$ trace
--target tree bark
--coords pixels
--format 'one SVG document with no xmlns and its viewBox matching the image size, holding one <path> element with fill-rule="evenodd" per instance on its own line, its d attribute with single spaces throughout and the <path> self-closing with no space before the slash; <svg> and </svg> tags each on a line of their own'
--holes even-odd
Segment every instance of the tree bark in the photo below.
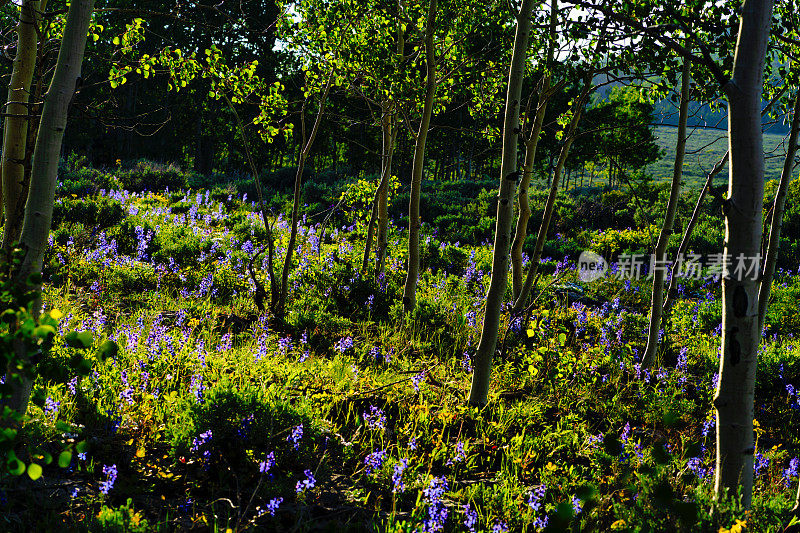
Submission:
<svg viewBox="0 0 800 533">
<path fill-rule="evenodd" d="M 532 137 L 525 143 L 526 149 L 522 176 L 518 193 L 518 201 L 519 213 L 511 249 L 512 285 L 512 294 L 515 301 L 521 292 L 523 283 L 523 248 L 527 235 L 527 226 L 531 215 L 529 191 L 539 136 L 541 132 L 544 116 L 544 108 L 547 102 L 543 102 L 537 110 Z M 546 79 L 543 87 L 549 88 L 549 79 Z"/>
<path fill-rule="evenodd" d="M 531 134 L 525 143 L 526 150 L 523 171 L 518 193 L 518 199 L 519 213 L 515 230 L 511 251 L 512 281 L 512 295 L 515 301 L 521 292 L 523 284 L 523 261 L 522 256 L 524 244 L 527 236 L 527 226 L 531 215 L 529 191 L 539 138 L 543 127 L 544 118 L 549 97 L 551 77 L 549 70 L 552 65 L 558 8 L 557 0 L 551 0 L 551 7 L 549 34 L 551 41 L 548 45 L 545 63 L 546 72 L 543 79 Z"/>
<path fill-rule="evenodd" d="M 247 136 L 241 119 L 230 98 L 223 93 L 223 97 L 235 118 L 237 129 L 240 134 L 245 152 L 252 174 L 257 195 L 260 210 L 265 227 L 265 231 L 267 239 L 267 264 L 270 286 L 270 307 L 274 314 L 274 305 L 278 300 L 278 287 L 277 280 L 274 269 L 275 257 L 275 250 L 274 237 L 271 226 L 268 219 L 260 177 L 251 153 Z M 260 296 L 258 287 L 256 287 L 256 303 L 260 310 L 262 305 L 259 301 Z M 251 273 L 254 283 L 258 283 L 254 273 L 251 262 Z M 252 259 L 254 261 L 261 253 L 257 253 Z"/>
<path fill-rule="evenodd" d="M 642 360 L 642 366 L 651 367 L 655 364 L 661 326 L 665 271 L 666 251 L 673 226 L 679 198 L 686 143 L 686 135 L 690 96 L 690 60 L 684 58 L 682 74 L 677 139 L 672 181 L 665 216 L 653 256 L 654 264 L 650 266 L 653 274 L 653 280 L 647 344 Z"/>
<path fill-rule="evenodd" d="M 384 102 L 381 111 L 381 126 L 382 138 L 381 161 L 381 178 L 375 192 L 372 202 L 372 206 L 370 218 L 367 227 L 367 232 L 364 253 L 363 253 L 361 270 L 363 274 L 366 274 L 368 267 L 373 238 L 376 226 L 376 222 L 379 218 L 379 213 L 383 207 L 384 213 L 388 208 L 388 185 L 391 172 L 392 128 L 392 120 L 389 108 L 388 103 Z"/>
<path fill-rule="evenodd" d="M 388 205 L 390 184 L 392 175 L 392 166 L 394 150 L 397 133 L 397 129 L 394 123 L 394 117 L 392 116 L 389 123 L 389 132 L 390 136 L 389 141 L 385 172 L 386 178 L 384 186 L 381 190 L 378 200 L 378 208 L 377 212 L 378 224 L 376 250 L 376 266 L 375 273 L 376 277 L 383 273 L 385 268 L 385 261 L 388 248 Z"/>
<path fill-rule="evenodd" d="M 285 317 L 288 292 L 288 279 L 291 268 L 294 248 L 298 231 L 302 178 L 305 164 L 317 134 L 324 112 L 324 108 L 335 73 L 335 67 L 332 67 L 319 102 L 319 109 L 310 133 L 299 154 L 293 193 L 292 224 L 281 276 L 280 296 L 277 303 L 274 307 L 276 320 L 282 321 Z"/>
<path fill-rule="evenodd" d="M 3 134 L 2 165 L 2 188 L 0 194 L 2 201 L 0 208 L 4 214 L 5 222 L 3 237 L 3 249 L 10 250 L 12 244 L 19 240 L 24 212 L 23 182 L 24 184 L 28 134 L 31 120 L 29 107 L 31 87 L 37 58 L 38 40 L 37 29 L 41 13 L 46 3 L 38 0 L 24 0 L 20 8 L 19 23 L 17 30 L 17 48 L 9 84 L 6 112 L 9 116 L 5 118 Z"/>
<path fill-rule="evenodd" d="M 753 429 L 755 380 L 758 348 L 760 340 L 758 305 L 758 270 L 761 266 L 758 257 L 761 243 L 764 178 L 764 161 L 761 125 L 761 99 L 765 56 L 773 5 L 772 0 L 745 0 L 742 8 L 732 78 L 723 88 L 728 100 L 730 167 L 728 197 L 723 207 L 726 226 L 725 255 L 735 261 L 740 257 L 754 262 L 755 276 L 727 276 L 723 278 L 722 345 L 718 386 L 714 399 L 717 423 L 717 448 L 715 478 L 715 494 L 718 499 L 729 491 L 734 493 L 741 488 L 743 506 L 748 509 L 752 498 L 754 441 Z"/>
<path fill-rule="evenodd" d="M 519 295 L 516 299 L 512 311 L 512 315 L 517 315 L 523 310 L 538 272 L 538 267 L 554 210 L 555 199 L 557 195 L 562 174 L 571 146 L 574 141 L 576 130 L 581 117 L 583 108 L 592 88 L 592 69 L 584 80 L 584 86 L 580 94 L 575 101 L 576 108 L 564 137 L 564 141 L 550 181 L 550 188 L 546 202 L 542 222 L 540 226 L 534 250 L 530 260 L 529 270 Z"/>
<path fill-rule="evenodd" d="M 707 175 L 706 181 L 700 192 L 691 216 L 684 231 L 683 237 L 676 253 L 678 259 L 674 265 L 672 270 L 672 274 L 662 309 L 662 313 L 666 314 L 670 309 L 675 297 L 677 273 L 679 272 L 681 265 L 680 257 L 682 258 L 688 247 L 688 242 L 699 219 L 700 210 L 704 199 L 706 195 L 711 189 L 714 177 L 720 172 L 728 160 L 728 153 L 727 151 Z"/>
<path fill-rule="evenodd" d="M 798 134 L 800 130 L 800 89 L 795 95 L 792 123 L 788 142 L 787 151 L 773 205 L 769 236 L 763 272 L 758 295 L 759 321 L 759 335 L 763 330 L 766 313 L 779 250 L 782 223 L 788 189 L 798 145 Z"/>
<path fill-rule="evenodd" d="M 40 272 L 43 257 L 48 244 L 48 238 L 51 226 L 60 150 L 67 122 L 68 110 L 80 73 L 94 0 L 73 0 L 69 8 L 54 74 L 44 104 L 32 162 L 32 176 L 26 206 L 20 243 L 26 254 L 15 277 L 16 284 L 25 284 L 31 275 Z M 32 382 L 25 378 L 19 386 L 15 386 L 8 406 L 24 414 L 29 401 Z M 18 369 L 9 369 L 9 375 L 16 373 Z"/>
<path fill-rule="evenodd" d="M 517 160 L 519 128 L 519 110 L 531 24 L 532 0 L 523 0 L 518 13 L 515 37 L 509 73 L 503 132 L 503 142 L 500 180 L 490 286 L 486 296 L 485 311 L 480 340 L 476 354 L 469 399 L 471 405 L 483 406 L 487 403 L 493 357 L 496 349 L 501 311 L 507 284 L 513 215 L 513 200 L 518 177 Z"/>
<path fill-rule="evenodd" d="M 427 17 L 425 45 L 426 57 L 426 87 L 422 115 L 416 139 L 412 167 L 411 185 L 409 207 L 408 260 L 407 276 L 404 284 L 403 303 L 404 312 L 408 313 L 416 306 L 416 290 L 419 276 L 420 260 L 420 204 L 421 186 L 425 156 L 426 143 L 433 107 L 436 85 L 436 63 L 434 46 L 435 22 L 437 6 L 437 0 L 430 0 Z"/>
</svg>

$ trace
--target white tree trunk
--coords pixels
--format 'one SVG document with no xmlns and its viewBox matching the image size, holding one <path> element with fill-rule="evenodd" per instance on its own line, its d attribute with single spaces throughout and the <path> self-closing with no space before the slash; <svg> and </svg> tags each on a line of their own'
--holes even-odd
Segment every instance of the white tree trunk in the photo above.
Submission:
<svg viewBox="0 0 800 533">
<path fill-rule="evenodd" d="M 515 302 L 522 291 L 523 281 L 523 249 L 527 234 L 527 227 L 531 214 L 529 188 L 539 140 L 541 134 L 551 87 L 551 75 L 549 71 L 552 67 L 557 26 L 558 4 L 557 0 L 551 0 L 549 36 L 551 40 L 548 45 L 545 63 L 546 72 L 542 83 L 530 138 L 525 141 L 526 150 L 523 171 L 518 193 L 518 204 L 519 212 L 511 250 L 512 284 L 512 297 Z"/>
<path fill-rule="evenodd" d="M 94 0 L 73 0 L 70 6 L 54 74 L 46 96 L 33 156 L 31 181 L 28 193 L 20 244 L 26 253 L 16 277 L 16 283 L 25 283 L 31 274 L 40 273 L 44 253 L 46 249 L 51 225 L 60 150 L 67 122 L 68 110 L 80 73 Z M 24 413 L 27 409 L 32 383 L 25 379 L 21 387 L 15 387 L 10 404 L 12 408 Z"/>
<path fill-rule="evenodd" d="M 533 5 L 533 0 L 523 0 L 517 16 L 517 25 L 509 73 L 503 133 L 503 146 L 499 192 L 490 286 L 486 296 L 485 312 L 479 344 L 476 355 L 469 399 L 471 405 L 483 406 L 487 403 L 492 361 L 496 349 L 500 316 L 508 279 L 509 257 L 513 216 L 513 200 L 518 177 L 517 162 L 519 127 L 519 109 L 531 23 L 530 18 Z"/>
<path fill-rule="evenodd" d="M 31 119 L 29 111 L 30 90 L 36 63 L 38 44 L 37 26 L 41 17 L 39 15 L 45 3 L 38 0 L 25 0 L 20 7 L 19 24 L 17 30 L 17 48 L 8 89 L 8 96 L 5 112 L 9 115 L 5 119 L 3 133 L 2 166 L 2 204 L 0 208 L 5 215 L 3 245 L 4 249 L 10 249 L 11 244 L 19 239 L 25 198 L 21 198 L 25 173 L 25 162 L 29 127 Z"/>
<path fill-rule="evenodd" d="M 421 184 L 425 159 L 425 151 L 427 138 L 433 107 L 436 85 L 436 63 L 434 45 L 435 21 L 437 6 L 437 0 L 430 0 L 427 18 L 425 47 L 426 55 L 426 88 L 422 115 L 418 132 L 416 138 L 412 169 L 409 209 L 408 256 L 407 276 L 404 285 L 403 302 L 404 312 L 408 313 L 416 306 L 416 289 L 419 277 L 420 259 L 420 206 Z"/>
<path fill-rule="evenodd" d="M 729 143 L 730 165 L 728 198 L 723 208 L 726 226 L 724 253 L 735 263 L 740 256 L 755 263 L 756 276 L 750 275 L 738 279 L 732 271 L 729 279 L 723 279 L 722 345 L 718 386 L 714 400 L 717 416 L 717 450 L 715 480 L 715 491 L 717 498 L 741 488 L 743 504 L 749 508 L 752 497 L 754 441 L 753 430 L 754 392 L 758 345 L 760 340 L 758 304 L 760 253 L 764 180 L 764 161 L 761 125 L 761 101 L 765 56 L 773 6 L 772 0 L 745 0 L 742 9 L 732 77 L 724 88 L 729 104 Z"/>
</svg>

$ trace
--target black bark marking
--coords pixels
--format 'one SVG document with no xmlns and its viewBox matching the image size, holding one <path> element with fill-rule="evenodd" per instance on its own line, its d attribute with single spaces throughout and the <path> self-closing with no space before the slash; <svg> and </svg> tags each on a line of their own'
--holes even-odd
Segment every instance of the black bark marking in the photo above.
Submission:
<svg viewBox="0 0 800 533">
<path fill-rule="evenodd" d="M 504 198 L 503 197 L 500 201 L 500 203 L 504 206 L 508 204 L 508 199 Z"/>
<path fill-rule="evenodd" d="M 735 318 L 743 318 L 746 314 L 748 306 L 748 296 L 743 286 L 741 285 L 737 285 L 734 290 L 732 306 Z"/>
<path fill-rule="evenodd" d="M 506 180 L 511 181 L 515 181 L 518 179 L 519 173 L 518 171 L 517 171 L 509 173 L 506 177 Z"/>
<path fill-rule="evenodd" d="M 722 201 L 721 209 L 723 216 L 727 218 L 727 217 L 730 212 L 732 203 L 730 199 L 726 199 Z"/>
<path fill-rule="evenodd" d="M 739 341 L 735 338 L 739 330 L 738 327 L 732 327 L 729 333 L 729 339 L 730 337 L 729 345 L 730 361 L 731 365 L 736 366 L 740 362 L 741 358 L 741 347 Z"/>
</svg>

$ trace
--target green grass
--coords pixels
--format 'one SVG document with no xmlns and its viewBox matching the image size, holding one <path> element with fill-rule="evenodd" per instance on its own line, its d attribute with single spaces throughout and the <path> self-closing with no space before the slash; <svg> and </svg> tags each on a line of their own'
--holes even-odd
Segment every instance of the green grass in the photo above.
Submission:
<svg viewBox="0 0 800 533">
<path fill-rule="evenodd" d="M 107 206 L 106 230 L 85 226 L 87 209 L 65 209 L 46 265 L 45 303 L 64 312 L 63 330 L 92 330 L 98 340 L 116 338 L 120 352 L 74 381 L 69 374 L 71 353 L 60 333 L 47 359 L 53 378 L 39 378 L 17 455 L 27 462 L 38 460 L 33 445 L 54 453 L 73 440 L 89 443 L 87 455 L 73 458 L 70 469 L 45 464 L 41 480 L 0 476 L 1 531 L 366 531 L 405 533 L 419 530 L 431 511 L 447 511 L 444 533 L 464 531 L 465 507 L 477 513 L 477 531 L 487 532 L 502 521 L 513 531 L 719 531 L 744 518 L 750 531 L 775 531 L 788 515 L 798 478 L 784 473 L 800 450 L 798 399 L 785 388 L 800 381 L 800 346 L 787 334 L 800 329 L 796 306 L 800 277 L 779 277 L 756 382 L 757 451 L 769 462 L 756 475 L 753 509 L 747 513 L 728 501 L 712 503 L 714 453 L 713 374 L 717 370 L 721 305 L 719 285 L 688 281 L 666 322 L 662 369 L 650 376 L 635 363 L 643 346 L 650 281 L 605 279 L 581 285 L 573 269 L 560 278 L 544 268 L 538 288 L 543 291 L 524 323 L 514 326 L 502 319 L 504 353 L 495 358 L 488 407 L 480 409 L 465 405 L 491 263 L 491 246 L 441 246 L 451 235 L 425 236 L 417 308 L 404 317 L 401 302 L 406 238 L 403 229 L 392 229 L 385 279 L 359 275 L 366 212 L 348 208 L 317 249 L 320 225 L 303 225 L 291 280 L 288 323 L 274 323 L 256 309 L 246 263 L 263 242 L 251 204 L 228 196 L 150 193 L 86 199 Z M 645 239 L 640 230 L 609 231 L 601 238 L 619 248 Z M 579 289 L 586 307 L 567 300 L 566 282 Z M 106 495 L 101 488 L 112 464 L 119 474 Z M 278 222 L 275 229 L 285 244 L 287 224 Z M 446 482 L 446 489 L 435 499 L 430 488 Z M 277 498 L 284 498 L 274 515 L 266 511 Z M 394 484 L 398 467 L 403 488 Z"/>
<path fill-rule="evenodd" d="M 687 149 L 683 170 L 684 181 L 687 186 L 700 187 L 705 181 L 706 175 L 727 150 L 727 134 L 724 130 L 693 129 L 687 143 Z M 674 162 L 674 154 L 677 137 L 677 128 L 670 126 L 655 126 L 658 147 L 664 151 L 664 156 L 646 169 L 658 181 L 667 181 L 671 179 Z M 777 180 L 780 176 L 784 154 L 784 135 L 780 134 L 764 133 L 765 165 L 766 180 Z M 716 184 L 724 183 L 727 178 L 727 165 L 714 180 Z"/>
</svg>

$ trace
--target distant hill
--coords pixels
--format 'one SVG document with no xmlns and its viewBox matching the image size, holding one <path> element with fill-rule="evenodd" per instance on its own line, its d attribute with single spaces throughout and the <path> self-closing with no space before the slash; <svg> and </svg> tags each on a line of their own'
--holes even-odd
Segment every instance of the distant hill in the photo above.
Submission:
<svg viewBox="0 0 800 533">
<path fill-rule="evenodd" d="M 712 111 L 708 105 L 700 105 L 693 101 L 690 105 L 690 117 L 687 124 L 692 127 L 709 128 L 718 128 L 724 132 L 727 128 L 727 114 L 723 111 Z M 677 126 L 678 119 L 677 112 L 677 105 L 669 100 L 663 100 L 656 105 L 653 118 L 655 123 L 671 126 Z M 789 124 L 785 124 L 781 122 L 774 124 L 770 124 L 770 119 L 766 117 L 763 121 L 765 127 L 765 131 L 776 134 L 786 134 L 789 130 Z"/>
<path fill-rule="evenodd" d="M 690 115 L 688 122 L 689 127 L 710 128 L 718 128 L 724 132 L 727 128 L 727 115 L 725 109 L 725 102 L 721 100 L 722 110 L 714 111 L 707 105 L 701 105 L 696 102 L 690 102 Z M 656 103 L 652 120 L 656 124 L 668 126 L 677 126 L 678 120 L 677 103 L 666 99 Z M 613 88 L 625 86 L 624 82 L 614 81 L 608 82 L 606 74 L 600 74 L 593 79 L 594 84 L 604 84 L 595 97 L 595 100 L 604 100 Z M 786 134 L 789 130 L 789 124 L 780 122 L 775 124 L 770 124 L 770 119 L 766 118 L 762 121 L 765 125 L 765 131 L 776 134 Z"/>
</svg>

